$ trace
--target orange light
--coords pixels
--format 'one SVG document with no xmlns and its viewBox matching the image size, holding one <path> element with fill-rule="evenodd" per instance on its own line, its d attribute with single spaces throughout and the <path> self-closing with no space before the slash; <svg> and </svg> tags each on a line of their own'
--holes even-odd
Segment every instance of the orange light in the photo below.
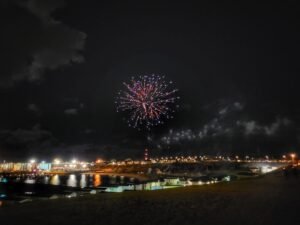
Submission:
<svg viewBox="0 0 300 225">
<path fill-rule="evenodd" d="M 102 163 L 104 161 L 102 159 L 98 159 L 97 158 L 96 163 Z"/>
</svg>

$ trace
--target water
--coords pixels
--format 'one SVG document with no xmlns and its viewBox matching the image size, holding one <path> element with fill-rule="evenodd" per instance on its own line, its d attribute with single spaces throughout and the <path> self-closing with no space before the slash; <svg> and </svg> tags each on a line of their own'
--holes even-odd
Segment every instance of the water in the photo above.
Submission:
<svg viewBox="0 0 300 225">
<path fill-rule="evenodd" d="M 49 176 L 27 175 L 0 175 L 0 198 L 13 198 L 17 196 L 27 196 L 25 195 L 33 196 L 48 197 L 54 194 L 65 194 L 73 191 L 84 190 L 90 188 L 113 185 L 121 185 L 131 183 L 138 183 L 137 179 L 128 177 L 120 176 L 109 175 L 91 174 L 71 174 L 67 175 L 53 175 Z"/>
<path fill-rule="evenodd" d="M 30 175 L 26 174 L 22 175 L 0 175 L 0 199 L 12 199 L 20 197 L 49 197 L 53 195 L 67 195 L 75 191 L 75 192 L 79 191 L 80 193 L 87 192 L 96 187 L 110 187 L 105 191 L 112 192 L 121 192 L 125 190 L 157 190 L 167 188 L 190 185 L 195 185 L 210 184 L 222 181 L 228 181 L 233 178 L 225 175 L 213 176 L 205 176 L 186 179 L 175 177 L 164 178 L 162 182 L 161 180 L 153 181 L 141 182 L 135 178 L 114 175 L 86 174 L 77 173 L 77 174 L 44 176 L 38 175 Z"/>
</svg>

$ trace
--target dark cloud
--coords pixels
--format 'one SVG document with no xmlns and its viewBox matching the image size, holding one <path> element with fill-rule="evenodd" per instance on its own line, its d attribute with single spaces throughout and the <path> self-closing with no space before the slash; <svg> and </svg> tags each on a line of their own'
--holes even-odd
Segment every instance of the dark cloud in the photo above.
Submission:
<svg viewBox="0 0 300 225">
<path fill-rule="evenodd" d="M 53 135 L 50 131 L 45 130 L 41 128 L 39 124 L 37 124 L 31 129 L 27 129 L 5 130 L 0 130 L 0 140 L 2 152 L 3 156 L 6 153 L 5 148 L 8 152 L 13 153 L 13 155 L 17 157 L 18 155 L 23 156 L 28 156 L 32 153 L 47 153 L 46 149 L 51 148 L 59 142 Z"/>
<path fill-rule="evenodd" d="M 12 1 L 7 1 L 3 2 L 0 9 L 1 17 L 0 21 L 1 31 L 1 38 L 0 47 L 1 45 L 0 59 L 1 63 L 7 67 L 1 72 L 0 85 L 5 86 L 12 86 L 15 82 L 24 80 L 31 81 L 37 81 L 41 79 L 46 70 L 54 70 L 62 66 L 83 62 L 84 59 L 80 52 L 84 49 L 86 34 L 70 27 L 67 25 L 57 20 L 52 16 L 53 12 L 63 6 L 64 1 L 54 0 L 16 0 Z"/>
<path fill-rule="evenodd" d="M 78 113 L 78 109 L 75 108 L 72 108 L 64 110 L 64 113 L 67 115 L 77 115 Z"/>
<path fill-rule="evenodd" d="M 80 103 L 79 106 L 82 110 L 85 106 L 85 104 L 84 103 Z"/>
<path fill-rule="evenodd" d="M 95 132 L 96 131 L 92 129 L 88 129 L 88 128 L 84 130 L 83 133 L 88 135 Z"/>
<path fill-rule="evenodd" d="M 36 114 L 37 115 L 41 115 L 41 110 L 36 104 L 32 103 L 30 104 L 28 104 L 27 109 L 32 112 Z"/>
</svg>

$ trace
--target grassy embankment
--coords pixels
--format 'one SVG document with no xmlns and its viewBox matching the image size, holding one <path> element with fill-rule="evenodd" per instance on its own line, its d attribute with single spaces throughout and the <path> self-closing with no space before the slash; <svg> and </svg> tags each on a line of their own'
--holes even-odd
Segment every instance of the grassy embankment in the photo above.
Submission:
<svg viewBox="0 0 300 225">
<path fill-rule="evenodd" d="M 204 186 L 197 186 L 167 190 L 101 194 L 94 195 L 72 199 L 63 199 L 40 201 L 35 201 L 30 203 L 14 205 L 0 208 L 0 218 L 1 224 L 6 225 L 23 224 L 21 225 L 34 224 L 41 224 L 45 225 L 52 224 L 62 225 L 67 224 L 85 224 L 89 225 L 100 224 L 160 224 L 237 224 L 241 225 L 250 224 L 298 224 L 298 214 L 300 207 L 300 178 L 294 177 L 285 178 L 281 173 L 277 172 L 260 178 L 230 182 Z"/>
</svg>

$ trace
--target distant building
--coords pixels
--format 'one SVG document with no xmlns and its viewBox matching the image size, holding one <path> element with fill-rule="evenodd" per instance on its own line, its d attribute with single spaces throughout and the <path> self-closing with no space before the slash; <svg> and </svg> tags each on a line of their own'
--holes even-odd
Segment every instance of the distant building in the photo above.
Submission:
<svg viewBox="0 0 300 225">
<path fill-rule="evenodd" d="M 181 185 L 180 179 L 179 178 L 175 178 L 171 177 L 169 178 L 164 178 L 165 185 L 175 186 L 180 185 Z"/>
<path fill-rule="evenodd" d="M 50 163 L 41 162 L 43 163 L 39 163 L 37 166 L 38 171 L 39 170 L 46 171 L 50 171 L 52 167 L 52 164 Z"/>
</svg>

